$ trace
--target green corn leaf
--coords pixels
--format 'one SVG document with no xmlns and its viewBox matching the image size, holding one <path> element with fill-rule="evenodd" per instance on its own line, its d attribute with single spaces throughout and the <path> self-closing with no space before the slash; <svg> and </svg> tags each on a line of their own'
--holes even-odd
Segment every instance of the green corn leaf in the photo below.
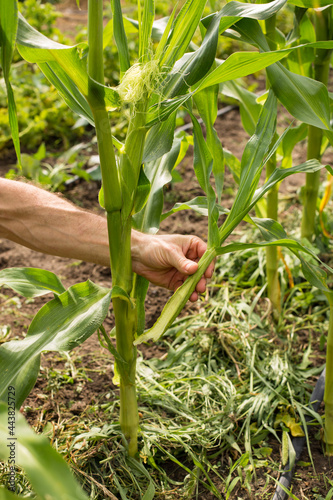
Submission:
<svg viewBox="0 0 333 500">
<path fill-rule="evenodd" d="M 113 18 L 111 18 L 106 25 L 103 30 L 103 50 L 105 50 L 105 48 L 111 45 L 113 40 Z"/>
<path fill-rule="evenodd" d="M 187 202 L 180 203 L 176 203 L 169 211 L 162 214 L 161 217 L 161 221 L 165 219 L 171 215 L 183 210 L 189 210 L 189 209 L 193 210 L 200 215 L 204 216 L 208 216 L 208 204 L 207 197 L 199 196 Z M 218 205 L 217 206 L 220 214 L 225 214 L 229 212 L 229 211 Z"/>
<path fill-rule="evenodd" d="M 308 16 L 304 15 L 304 9 L 296 8 L 294 19 L 295 19 L 294 26 L 294 31 L 288 38 L 290 44 L 295 39 L 295 43 L 300 44 L 308 42 L 316 42 L 316 36 L 314 27 Z M 305 76 L 313 77 L 312 72 L 313 68 L 312 65 L 315 59 L 315 52 L 313 48 L 309 48 L 301 50 L 299 49 L 291 53 L 287 60 L 288 64 L 288 69 L 293 72 Z"/>
<path fill-rule="evenodd" d="M 250 18 L 259 20 L 263 20 L 267 19 L 277 13 L 285 4 L 287 0 L 275 0 L 275 1 L 264 3 L 266 4 L 244 3 L 235 1 L 231 1 L 226 4 L 223 8 L 223 16 L 229 17 L 233 16 L 241 18 Z"/>
<path fill-rule="evenodd" d="M 264 218 L 260 218 L 252 217 L 251 220 L 259 229 L 262 235 L 266 241 L 271 241 L 279 239 L 286 239 L 287 235 L 285 231 L 281 225 L 276 221 L 272 219 Z"/>
<path fill-rule="evenodd" d="M 120 68 L 122 73 L 124 73 L 129 69 L 130 65 L 130 60 L 128 47 L 126 34 L 125 32 L 122 13 L 120 0 L 111 0 L 111 5 L 113 17 L 113 30 L 119 56 Z"/>
<path fill-rule="evenodd" d="M 224 240 L 232 231 L 236 226 L 266 193 L 276 184 L 280 182 L 285 178 L 294 173 L 312 173 L 323 168 L 325 168 L 331 171 L 331 167 L 327 165 L 326 166 L 322 165 L 319 161 L 314 159 L 315 160 L 309 160 L 302 164 L 289 168 L 276 168 L 273 173 L 262 187 L 258 188 L 254 194 L 252 200 L 246 208 L 237 215 L 235 213 L 235 219 L 230 224 L 226 221 L 220 229 L 221 240 Z"/>
<path fill-rule="evenodd" d="M 230 227 L 238 224 L 243 219 L 238 217 L 249 212 L 248 208 L 258 184 L 264 163 L 264 159 L 273 138 L 276 128 L 277 106 L 276 99 L 272 91 L 270 91 L 268 98 L 261 110 L 255 133 L 246 145 L 242 158 L 241 165 L 241 171 L 239 188 L 230 212 L 225 222 L 220 230 L 220 236 L 224 238 L 228 232 Z"/>
<path fill-rule="evenodd" d="M 9 451 L 8 444 L 12 446 L 15 451 L 15 456 L 16 464 L 24 469 L 34 490 L 37 494 L 39 498 L 70 500 L 74 499 L 79 500 L 89 500 L 83 491 L 77 482 L 65 461 L 57 451 L 51 447 L 49 440 L 46 437 L 36 434 L 29 426 L 22 415 L 16 411 L 15 420 L 15 440 L 10 440 L 8 434 L 8 408 L 6 403 L 0 403 L 0 458 L 4 461 L 8 460 Z M 10 500 L 13 498 L 23 498 L 12 494 L 3 496 L 3 490 L 0 488 L 0 498 L 4 498 Z"/>
<path fill-rule="evenodd" d="M 193 124 L 194 146 L 194 156 L 193 165 L 196 176 L 201 187 L 207 195 L 208 207 L 208 247 L 215 247 L 218 243 L 219 237 L 217 222 L 219 214 L 218 210 L 216 208 L 216 198 L 215 193 L 210 183 L 210 178 L 213 165 L 213 158 L 211 153 L 208 148 L 203 136 L 202 130 L 197 120 L 191 112 L 190 114 Z"/>
<path fill-rule="evenodd" d="M 145 205 L 148 199 L 150 191 L 150 183 L 144 172 L 143 166 L 141 166 L 139 178 L 136 190 L 135 197 L 133 212 L 133 214 L 137 213 L 141 211 Z"/>
<path fill-rule="evenodd" d="M 235 156 L 229 151 L 225 149 L 223 151 L 224 153 L 224 157 L 226 165 L 227 165 L 231 172 L 236 183 L 237 184 L 239 184 L 240 180 L 241 167 L 241 163 L 236 156 Z"/>
<path fill-rule="evenodd" d="M 318 266 L 313 264 L 308 261 L 306 261 L 299 256 L 301 261 L 302 269 L 303 274 L 306 279 L 311 285 L 328 294 L 332 294 L 332 291 L 328 288 L 327 283 L 327 275 L 325 271 Z"/>
<path fill-rule="evenodd" d="M 29 25 L 23 16 L 19 15 L 17 38 L 17 46 L 22 57 L 29 62 L 34 63 L 57 63 L 67 75 L 67 78 L 63 79 L 63 75 L 60 77 L 62 84 L 66 86 L 67 97 L 71 92 L 74 85 L 77 89 L 73 96 L 74 102 L 78 97 L 79 92 L 88 100 L 91 107 L 100 109 L 103 105 L 107 110 L 116 109 L 121 103 L 118 93 L 113 89 L 100 84 L 91 79 L 87 73 L 85 52 L 86 44 L 81 44 L 74 46 L 68 46 L 60 44 L 49 39 Z M 57 70 L 57 65 L 48 65 L 55 71 Z"/>
<path fill-rule="evenodd" d="M 306 124 L 303 123 L 298 126 L 289 129 L 284 137 L 280 146 L 282 158 L 282 162 L 281 164 L 282 168 L 288 168 L 292 167 L 292 153 L 294 148 L 299 142 L 303 140 L 307 137 L 308 127 Z"/>
<path fill-rule="evenodd" d="M 134 286 L 134 296 L 136 301 L 137 313 L 137 331 L 138 335 L 142 335 L 144 331 L 145 327 L 145 300 L 147 293 L 149 285 L 149 281 L 145 278 L 139 275 L 135 275 Z"/>
<path fill-rule="evenodd" d="M 154 0 L 144 0 L 144 5 L 142 19 L 140 24 L 139 37 L 139 58 L 144 62 L 149 60 L 149 47 L 152 30 L 154 20 L 155 8 L 154 4 Z"/>
<path fill-rule="evenodd" d="M 295 240 L 289 238 L 281 239 L 256 243 L 241 243 L 239 242 L 226 245 L 216 250 L 217 255 L 223 255 L 234 252 L 238 251 L 242 251 L 252 249 L 257 249 L 266 247 L 279 246 L 285 247 L 297 253 L 301 251 L 309 255 L 313 256 L 313 253 L 307 248 L 303 246 Z"/>
<path fill-rule="evenodd" d="M 304 76 L 293 73 L 286 69 L 281 63 L 267 68 L 267 73 L 271 86 L 279 100 L 293 116 L 303 122 L 324 129 L 330 129 L 329 99 L 326 86 L 320 82 Z"/>
<path fill-rule="evenodd" d="M 314 252 L 295 240 L 289 240 L 289 246 L 284 243 L 287 241 L 287 235 L 282 227 L 278 222 L 271 219 L 266 219 L 252 218 L 252 222 L 259 228 L 266 241 L 270 242 L 283 241 L 285 246 L 286 246 L 300 259 L 302 267 L 302 271 L 305 278 L 311 285 L 321 290 L 327 294 L 333 296 L 333 292 L 328 288 L 327 281 L 327 273 L 317 265 L 303 259 L 299 252 L 307 253 L 311 257 L 320 264 L 320 260 Z M 330 267 L 322 263 L 331 274 L 333 271 Z"/>
<path fill-rule="evenodd" d="M 10 81 L 10 70 L 15 44 L 18 22 L 18 11 L 17 0 L 0 1 L 0 61 L 6 86 L 8 102 L 9 123 L 11 128 L 13 142 L 18 160 L 19 165 L 21 165 L 21 161 L 18 124 L 14 97 Z"/>
<path fill-rule="evenodd" d="M 207 0 L 186 0 L 186 1 L 176 18 L 172 26 L 170 35 L 167 41 L 166 49 L 163 53 L 160 63 L 161 67 L 167 67 L 171 68 L 177 60 L 183 56 L 188 46 L 199 23 L 204 8 Z"/>
<path fill-rule="evenodd" d="M 176 123 L 176 113 L 172 113 L 167 120 L 157 124 L 150 129 L 147 135 L 145 142 L 143 156 L 143 163 L 147 163 L 152 162 L 156 160 L 165 154 L 171 149 L 174 139 L 174 134 Z"/>
<path fill-rule="evenodd" d="M 0 500 L 19 500 L 23 498 L 8 490 L 7 488 L 0 486 Z"/>
<path fill-rule="evenodd" d="M 292 115 L 301 121 L 320 128 L 326 129 L 330 129 L 330 117 L 328 92 L 326 86 L 322 83 L 304 76 L 293 73 L 286 68 L 279 62 L 268 67 L 266 71 L 270 82 L 271 87 L 279 100 Z M 269 46 L 257 21 L 250 19 L 243 19 L 235 25 L 235 30 L 242 35 L 244 39 L 256 46 L 259 46 L 260 50 L 269 53 Z M 294 50 L 310 47 L 316 48 L 333 48 L 333 41 L 310 43 L 291 48 Z"/>
<path fill-rule="evenodd" d="M 150 183 L 151 187 L 148 199 L 144 208 L 138 213 L 133 216 L 134 227 L 139 230 L 146 233 L 155 233 L 158 231 L 160 223 L 160 218 L 163 207 L 163 187 L 173 179 L 171 173 L 177 164 L 182 146 L 184 147 L 184 143 L 188 148 L 188 141 L 182 137 L 176 137 L 170 151 L 155 161 L 145 163 L 144 172 Z"/>
<path fill-rule="evenodd" d="M 193 91 L 187 94 L 163 101 L 159 104 L 154 104 L 149 110 L 147 117 L 147 127 L 150 127 L 157 123 L 166 119 L 189 99 L 198 92 L 209 87 L 226 81 L 245 76 L 257 71 L 261 70 L 286 56 L 292 49 L 288 50 L 268 53 L 246 52 L 240 52 L 232 54 L 229 58 L 199 82 Z"/>
<path fill-rule="evenodd" d="M 164 50 L 165 50 L 169 34 L 170 34 L 170 30 L 173 23 L 176 12 L 176 8 L 175 6 L 171 14 L 168 18 L 162 18 L 160 21 L 163 22 L 162 28 L 159 35 L 159 43 L 156 49 L 155 54 L 155 59 L 160 60 L 162 56 Z M 167 19 L 167 23 L 166 24 L 162 21 L 164 20 L 165 21 Z M 155 24 L 159 21 L 154 21 L 156 22 L 153 24 Z"/>
<path fill-rule="evenodd" d="M 239 2 L 232 0 L 223 7 L 221 11 L 222 18 L 220 22 L 219 34 L 224 33 L 223 32 L 242 18 L 250 18 L 260 20 L 265 20 L 277 13 L 285 4 L 287 0 L 275 0 L 264 4 L 246 3 Z M 200 21 L 207 28 L 215 14 L 210 14 Z"/>
<path fill-rule="evenodd" d="M 221 255 L 225 253 L 253 248 L 259 248 L 267 246 L 284 246 L 296 252 L 303 252 L 318 260 L 318 257 L 309 249 L 303 246 L 295 240 L 283 238 L 282 239 L 253 244 L 234 243 L 223 247 L 207 250 L 199 263 L 199 269 L 194 275 L 190 276 L 178 290 L 174 293 L 165 306 L 160 317 L 154 325 L 142 335 L 138 337 L 134 343 L 137 344 L 151 339 L 155 341 L 167 330 L 184 306 L 205 270 L 216 255 Z M 293 173 L 300 172 L 312 172 L 325 167 L 316 160 L 309 160 L 303 164 L 287 169 L 276 169 L 264 185 L 255 192 L 252 199 L 239 215 L 234 214 L 234 219 L 228 224 L 224 224 L 220 229 L 221 242 L 229 235 L 239 222 L 245 218 L 248 213 L 269 189 L 284 178 Z M 280 225 L 274 225 L 274 231 L 269 227 L 269 223 L 262 223 L 267 239 L 267 233 L 270 229 L 273 235 L 278 235 L 281 230 Z M 321 264 L 329 271 L 333 273 L 332 269 L 324 263 Z"/>
<path fill-rule="evenodd" d="M 224 161 L 223 150 L 221 142 L 214 127 L 217 116 L 218 102 L 217 103 L 218 97 L 219 86 L 217 85 L 208 88 L 196 94 L 194 100 L 200 115 L 203 120 L 206 130 L 206 139 L 208 147 L 213 159 L 213 165 L 212 169 L 215 180 L 215 185 L 218 199 L 218 203 L 220 203 L 222 194 L 224 179 Z"/>
<path fill-rule="evenodd" d="M 251 136 L 254 132 L 259 117 L 261 106 L 257 101 L 257 95 L 249 91 L 233 80 L 222 84 L 221 92 L 222 94 L 235 99 L 239 102 L 239 106 L 241 119 L 244 130 Z"/>
<path fill-rule="evenodd" d="M 221 12 L 215 15 L 208 27 L 207 32 L 202 44 L 199 49 L 192 53 L 187 53 L 180 59 L 176 63 L 165 79 L 162 86 L 161 91 L 165 97 L 172 97 L 180 94 L 184 94 L 189 88 L 205 76 L 211 67 L 215 59 L 219 33 L 220 17 L 221 19 Z"/>
<path fill-rule="evenodd" d="M 17 406 L 20 407 L 27 394 L 27 389 L 34 385 L 37 375 L 28 371 L 27 366 L 32 360 L 37 358 L 41 352 L 50 350 L 61 351 L 70 350 L 79 345 L 97 330 L 107 314 L 111 298 L 111 291 L 96 285 L 89 281 L 84 283 L 76 284 L 43 306 L 32 321 L 26 337 L 22 340 L 7 342 L 0 347 L 0 367 L 2 375 L 0 383 L 0 399 L 4 401 L 8 385 L 15 385 L 17 394 L 16 399 Z M 23 381 L 21 374 L 24 370 L 27 376 Z M 22 380 L 18 386 L 17 382 L 18 377 Z"/>
<path fill-rule="evenodd" d="M 333 5 L 333 4 L 332 0 L 288 0 L 288 3 L 302 8 L 319 8 L 331 5 Z"/>
<path fill-rule="evenodd" d="M 50 62 L 39 63 L 39 67 L 49 81 L 52 83 L 66 103 L 73 111 L 84 118 L 94 127 L 94 119 L 90 108 L 86 99 L 85 98 L 63 68 L 56 62 Z"/>
<path fill-rule="evenodd" d="M 209 248 L 201 259 L 198 266 L 198 270 L 183 283 L 176 291 L 168 301 L 162 311 L 160 316 L 153 326 L 142 335 L 141 335 L 134 341 L 134 345 L 136 345 L 149 340 L 157 341 L 170 326 L 181 311 L 194 290 L 196 285 L 201 278 L 208 266 L 216 256 L 216 250 L 212 248 Z"/>
<path fill-rule="evenodd" d="M 66 291 L 58 277 L 53 273 L 46 270 L 34 268 L 7 268 L 0 271 L 0 286 L 6 286 L 11 288 L 18 293 L 28 298 L 40 296 L 51 292 L 57 295 L 61 294 Z"/>
</svg>

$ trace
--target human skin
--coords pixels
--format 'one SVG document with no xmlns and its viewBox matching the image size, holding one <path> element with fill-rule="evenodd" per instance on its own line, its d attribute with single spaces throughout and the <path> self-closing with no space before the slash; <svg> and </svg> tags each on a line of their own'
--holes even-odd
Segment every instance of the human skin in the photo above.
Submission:
<svg viewBox="0 0 333 500">
<path fill-rule="evenodd" d="M 102 216 L 77 207 L 60 196 L 26 183 L 0 178 L 0 236 L 42 253 L 81 260 L 109 266 L 109 249 L 106 219 Z M 183 283 L 186 278 L 197 270 L 197 262 L 206 250 L 206 245 L 199 237 L 184 235 L 149 235 L 132 230 L 132 270 L 156 285 L 175 290 Z M 210 264 L 190 298 L 191 302 L 197 300 L 198 294 L 205 292 L 206 280 L 212 276 L 214 264 Z"/>
</svg>

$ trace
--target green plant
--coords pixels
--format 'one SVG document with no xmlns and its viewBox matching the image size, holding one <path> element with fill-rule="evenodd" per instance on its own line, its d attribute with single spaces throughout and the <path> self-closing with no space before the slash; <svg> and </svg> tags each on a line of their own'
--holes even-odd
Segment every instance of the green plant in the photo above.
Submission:
<svg viewBox="0 0 333 500">
<path fill-rule="evenodd" d="M 83 167 L 85 164 L 84 156 L 80 158 L 80 153 L 90 145 L 81 143 L 70 148 L 64 153 L 60 154 L 56 159 L 53 165 L 45 161 L 47 154 L 45 145 L 43 142 L 37 151 L 34 155 L 21 154 L 21 168 L 17 166 L 15 169 L 10 169 L 6 175 L 6 178 L 13 179 L 22 175 L 26 178 L 34 181 L 51 191 L 61 190 L 65 187 L 65 183 L 76 176 L 87 181 L 91 179 L 90 175 Z"/>
</svg>

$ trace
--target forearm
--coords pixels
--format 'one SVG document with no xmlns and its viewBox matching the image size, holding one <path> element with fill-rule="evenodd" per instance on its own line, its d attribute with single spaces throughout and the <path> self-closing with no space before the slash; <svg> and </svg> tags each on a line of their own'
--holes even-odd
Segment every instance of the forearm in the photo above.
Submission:
<svg viewBox="0 0 333 500">
<path fill-rule="evenodd" d="M 106 221 L 104 217 L 80 209 L 58 196 L 45 191 L 28 184 L 0 179 L 0 236 L 11 240 L 39 252 L 91 262 L 109 266 L 109 253 Z"/>
</svg>

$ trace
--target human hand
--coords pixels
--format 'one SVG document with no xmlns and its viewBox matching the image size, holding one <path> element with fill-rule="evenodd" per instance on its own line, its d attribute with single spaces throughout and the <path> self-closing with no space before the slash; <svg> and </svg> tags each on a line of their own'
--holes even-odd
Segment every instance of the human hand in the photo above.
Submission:
<svg viewBox="0 0 333 500">
<path fill-rule="evenodd" d="M 198 268 L 198 262 L 206 250 L 207 246 L 201 239 L 196 236 L 184 235 L 149 235 L 132 230 L 132 265 L 133 271 L 147 279 L 154 284 L 171 290 L 175 290 L 181 286 L 188 276 L 194 274 Z M 206 279 L 212 276 L 215 263 L 211 263 L 198 283 L 190 298 L 192 302 L 198 300 L 198 293 L 203 293 L 206 288 Z"/>
</svg>

